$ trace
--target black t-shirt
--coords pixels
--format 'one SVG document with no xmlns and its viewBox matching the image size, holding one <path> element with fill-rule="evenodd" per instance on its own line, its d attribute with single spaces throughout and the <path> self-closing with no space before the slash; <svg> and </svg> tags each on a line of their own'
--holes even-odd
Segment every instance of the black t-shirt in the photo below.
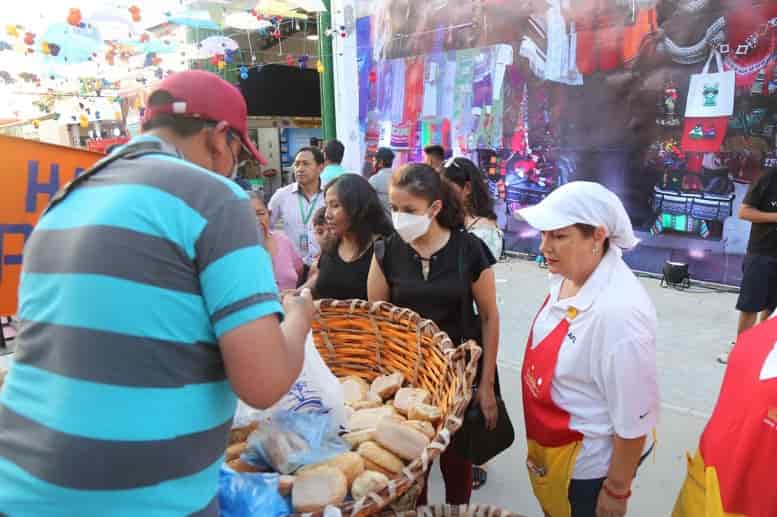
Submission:
<svg viewBox="0 0 777 517">
<path fill-rule="evenodd" d="M 760 211 L 773 213 L 777 212 L 777 170 L 773 169 L 764 172 L 752 185 L 745 198 L 743 203 Z M 748 254 L 777 257 L 777 223 L 752 223 L 748 247 Z"/>
<path fill-rule="evenodd" d="M 430 259 L 428 279 L 423 278 L 421 259 L 417 253 L 396 234 L 385 239 L 377 248 L 377 256 L 390 289 L 390 302 L 398 306 L 408 308 L 433 321 L 448 334 L 455 346 L 464 340 L 474 339 L 481 343 L 481 328 L 475 313 L 473 303 L 472 284 L 477 281 L 484 270 L 494 265 L 496 261 L 487 247 L 480 239 L 462 230 L 452 232 L 449 242 Z"/>
<path fill-rule="evenodd" d="M 374 245 L 370 245 L 369 249 L 359 258 L 353 262 L 345 262 L 340 256 L 336 249 L 332 252 L 323 252 L 319 259 L 319 272 L 314 289 L 316 299 L 328 298 L 341 300 L 356 299 L 367 300 L 367 284 L 369 271 L 373 255 Z"/>
</svg>

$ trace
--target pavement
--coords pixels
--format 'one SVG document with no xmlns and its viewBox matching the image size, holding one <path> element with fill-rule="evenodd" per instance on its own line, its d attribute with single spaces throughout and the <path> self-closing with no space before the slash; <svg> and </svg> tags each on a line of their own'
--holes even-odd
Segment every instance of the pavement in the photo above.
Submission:
<svg viewBox="0 0 777 517">
<path fill-rule="evenodd" d="M 661 287 L 658 280 L 643 278 L 643 283 L 655 304 L 658 312 L 657 358 L 662 404 L 656 452 L 643 465 L 635 482 L 628 516 L 633 517 L 670 517 L 675 500 L 686 474 L 686 453 L 696 450 L 700 435 L 715 405 L 725 369 L 715 358 L 735 336 L 737 315 L 735 311 L 736 295 L 695 287 L 686 292 Z M 516 430 L 516 442 L 512 448 L 496 458 L 488 468 L 488 484 L 473 494 L 473 504 L 490 504 L 531 517 L 542 517 L 542 512 L 533 496 L 525 467 L 526 447 L 520 384 L 520 368 L 530 322 L 547 294 L 547 273 L 532 262 L 519 259 L 511 259 L 496 266 L 497 294 L 501 320 L 501 333 L 499 369 L 503 395 Z M 444 503 L 444 492 L 440 472 L 435 468 L 431 478 L 430 503 Z"/>
<path fill-rule="evenodd" d="M 702 430 L 715 404 L 724 372 L 724 366 L 716 362 L 716 355 L 725 350 L 735 334 L 737 316 L 735 310 L 736 295 L 695 288 L 685 292 L 662 288 L 656 279 L 641 279 L 658 309 L 657 359 L 662 400 L 662 411 L 658 432 L 658 444 L 654 456 L 648 459 L 641 469 L 633 487 L 634 495 L 630 503 L 629 517 L 669 517 L 686 472 L 686 451 L 695 451 Z M 532 262 L 519 259 L 511 259 L 496 266 L 497 292 L 501 318 L 501 338 L 499 366 L 503 395 L 516 430 L 516 445 L 490 463 L 488 485 L 473 494 L 473 503 L 494 505 L 531 517 L 542 517 L 542 513 L 532 494 L 525 467 L 526 445 L 524 432 L 520 384 L 520 368 L 530 322 L 547 293 L 547 273 Z M 445 500 L 439 470 L 434 468 L 430 489 L 430 503 L 440 503 Z M 6 369 L 10 356 L 0 356 L 0 368 Z"/>
</svg>

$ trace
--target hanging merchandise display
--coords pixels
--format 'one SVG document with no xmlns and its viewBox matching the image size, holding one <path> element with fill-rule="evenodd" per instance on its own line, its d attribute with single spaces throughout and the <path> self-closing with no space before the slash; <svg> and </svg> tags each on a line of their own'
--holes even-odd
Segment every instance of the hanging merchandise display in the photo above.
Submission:
<svg viewBox="0 0 777 517">
<path fill-rule="evenodd" d="M 733 114 L 735 90 L 735 76 L 733 71 L 722 71 L 722 61 L 719 51 L 715 49 L 711 49 L 709 57 L 701 73 L 692 75 L 690 79 L 689 90 L 686 103 L 686 116 L 683 128 L 682 149 L 687 152 L 716 152 L 720 149 L 727 132 L 729 117 Z M 710 72 L 710 66 L 714 57 L 718 68 L 718 72 Z"/>
</svg>

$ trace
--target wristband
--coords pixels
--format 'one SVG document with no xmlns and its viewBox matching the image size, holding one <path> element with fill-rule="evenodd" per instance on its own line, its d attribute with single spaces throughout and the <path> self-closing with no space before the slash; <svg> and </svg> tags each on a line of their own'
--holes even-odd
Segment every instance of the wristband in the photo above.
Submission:
<svg viewBox="0 0 777 517">
<path fill-rule="evenodd" d="M 626 500 L 630 498 L 633 493 L 630 488 L 627 493 L 623 494 L 619 494 L 611 490 L 608 485 L 606 481 L 605 481 L 602 486 L 603 489 L 608 496 L 616 500 Z"/>
</svg>

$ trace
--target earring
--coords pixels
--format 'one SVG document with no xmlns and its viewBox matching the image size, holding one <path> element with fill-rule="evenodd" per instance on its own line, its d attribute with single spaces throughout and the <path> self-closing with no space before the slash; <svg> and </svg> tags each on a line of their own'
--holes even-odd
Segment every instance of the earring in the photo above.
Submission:
<svg viewBox="0 0 777 517">
<path fill-rule="evenodd" d="M 594 247 L 593 250 L 592 249 L 594 255 L 596 255 L 598 251 L 598 248 L 596 247 Z"/>
</svg>

